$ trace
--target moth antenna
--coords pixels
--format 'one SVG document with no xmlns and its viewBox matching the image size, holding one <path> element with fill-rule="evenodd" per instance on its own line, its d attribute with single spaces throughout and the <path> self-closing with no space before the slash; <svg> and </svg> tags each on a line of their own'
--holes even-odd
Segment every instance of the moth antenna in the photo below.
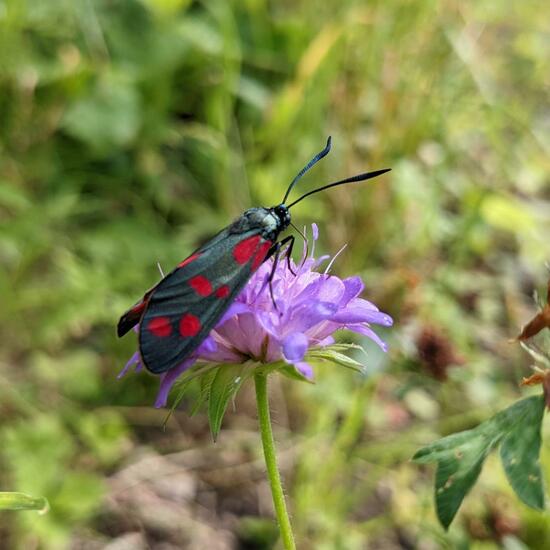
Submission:
<svg viewBox="0 0 550 550">
<path fill-rule="evenodd" d="M 331 136 L 329 136 L 326 144 L 325 148 L 314 156 L 308 163 L 294 178 L 289 186 L 283 199 L 281 204 L 284 204 L 294 186 L 302 176 L 320 160 L 324 157 L 330 152 L 331 148 Z"/>
<path fill-rule="evenodd" d="M 374 178 L 392 170 L 390 169 L 382 169 L 375 171 L 364 173 L 332 183 L 313 190 L 303 195 L 295 201 L 286 207 L 290 208 L 305 198 L 311 195 L 327 189 L 333 187 L 350 183 L 358 182 L 363 181 Z"/>
</svg>

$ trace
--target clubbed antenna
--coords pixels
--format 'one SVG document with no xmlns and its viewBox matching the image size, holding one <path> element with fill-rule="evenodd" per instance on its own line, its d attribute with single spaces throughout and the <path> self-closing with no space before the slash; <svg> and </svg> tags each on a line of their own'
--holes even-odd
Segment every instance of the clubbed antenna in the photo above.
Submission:
<svg viewBox="0 0 550 550">
<path fill-rule="evenodd" d="M 290 193 L 292 189 L 299 179 L 320 160 L 324 157 L 330 152 L 331 146 L 331 136 L 329 136 L 326 144 L 325 148 L 313 157 L 308 163 L 295 177 L 292 181 L 281 203 L 284 204 Z"/>
<path fill-rule="evenodd" d="M 327 189 L 333 187 L 350 183 L 358 182 L 363 181 L 374 178 L 383 174 L 390 171 L 392 169 L 383 169 L 365 173 L 364 173 L 332 183 L 313 190 L 303 195 L 295 201 L 286 207 L 290 208 L 305 198 L 311 195 Z"/>
</svg>

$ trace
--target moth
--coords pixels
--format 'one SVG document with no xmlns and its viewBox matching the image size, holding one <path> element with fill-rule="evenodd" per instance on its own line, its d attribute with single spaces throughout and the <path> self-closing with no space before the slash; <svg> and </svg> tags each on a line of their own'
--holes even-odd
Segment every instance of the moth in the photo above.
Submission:
<svg viewBox="0 0 550 550">
<path fill-rule="evenodd" d="M 286 201 L 298 180 L 315 164 L 330 152 L 331 144 L 330 136 L 324 149 L 314 156 L 295 177 L 290 184 L 280 204 L 269 208 L 259 207 L 249 209 L 179 264 L 159 282 L 145 293 L 143 298 L 122 315 L 117 326 L 117 333 L 120 338 L 138 324 L 139 351 L 143 365 L 151 372 L 157 374 L 163 373 L 178 366 L 198 348 L 225 313 L 250 278 L 263 262 L 274 256 L 269 285 L 275 271 L 281 248 L 288 245 L 285 251 L 289 270 L 291 266 L 289 260 L 295 238 L 292 234 L 279 241 L 279 236 L 291 223 L 290 209 L 308 196 L 332 187 L 371 179 L 390 171 L 385 169 L 364 173 L 322 186 L 306 193 L 288 205 Z"/>
</svg>

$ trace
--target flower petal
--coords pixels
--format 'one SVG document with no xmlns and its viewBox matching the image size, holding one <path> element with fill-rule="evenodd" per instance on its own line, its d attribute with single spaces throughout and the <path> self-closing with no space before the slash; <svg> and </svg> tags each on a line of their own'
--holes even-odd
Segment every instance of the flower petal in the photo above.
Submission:
<svg viewBox="0 0 550 550">
<path fill-rule="evenodd" d="M 366 336 L 375 342 L 384 352 L 388 352 L 388 346 L 372 329 L 367 326 L 363 324 L 358 324 L 354 325 L 348 325 L 346 328 L 352 331 Z"/>
<path fill-rule="evenodd" d="M 345 287 L 342 281 L 336 277 L 320 276 L 311 283 L 296 297 L 293 305 L 295 306 L 300 304 L 305 301 L 318 300 L 325 302 L 331 302 L 334 304 L 338 304 L 345 292 Z"/>
<path fill-rule="evenodd" d="M 195 363 L 196 359 L 195 357 L 188 359 L 177 367 L 168 371 L 161 376 L 161 381 L 155 404 L 156 409 L 166 406 L 168 395 L 172 386 L 178 377 Z"/>
<path fill-rule="evenodd" d="M 313 380 L 313 371 L 312 367 L 309 363 L 301 361 L 299 362 L 294 363 L 294 367 L 305 377 L 309 380 Z"/>
<path fill-rule="evenodd" d="M 379 311 L 379 309 L 376 305 L 369 301 L 361 298 L 353 298 L 348 305 L 351 307 L 359 307 L 370 310 L 375 311 Z"/>
<path fill-rule="evenodd" d="M 282 344 L 283 354 L 286 360 L 293 363 L 301 360 L 304 356 L 308 348 L 308 339 L 306 335 L 300 332 L 295 332 L 288 335 L 283 339 Z"/>
<path fill-rule="evenodd" d="M 225 312 L 216 326 L 220 326 L 236 315 L 246 312 L 250 311 L 250 307 L 246 304 L 242 302 L 234 301 L 230 306 L 226 312 Z"/>
<path fill-rule="evenodd" d="M 312 237 L 314 242 L 318 240 L 319 236 L 319 232 L 318 225 L 314 222 L 313 221 L 311 228 L 312 226 Z"/>
<path fill-rule="evenodd" d="M 202 351 L 196 355 L 200 358 L 210 362 L 227 363 L 238 363 L 242 361 L 243 357 L 235 350 L 234 346 L 215 329 L 215 330 L 211 332 L 211 338 L 215 341 L 216 347 L 215 351 L 210 352 L 208 351 Z"/>
<path fill-rule="evenodd" d="M 340 306 L 346 306 L 351 300 L 355 298 L 363 291 L 364 287 L 362 280 L 359 276 L 353 276 L 343 280 L 345 290 L 340 302 Z"/>
<path fill-rule="evenodd" d="M 277 328 L 278 326 L 277 321 L 279 317 L 276 313 L 272 312 L 261 311 L 257 311 L 256 316 L 257 320 L 265 331 L 266 332 L 273 336 L 277 336 L 278 332 Z"/>
<path fill-rule="evenodd" d="M 312 269 L 314 269 L 318 267 L 327 260 L 331 259 L 330 258 L 330 255 L 322 255 L 313 262 L 312 263 L 310 267 Z"/>
<path fill-rule="evenodd" d="M 339 311 L 330 318 L 331 321 L 344 324 L 348 324 L 365 322 L 377 324 L 390 327 L 393 323 L 392 318 L 386 313 L 362 307 L 352 306 Z"/>
<path fill-rule="evenodd" d="M 330 302 L 322 302 L 310 301 L 309 303 L 303 304 L 300 307 L 293 311 L 291 317 L 282 329 L 284 334 L 289 334 L 293 332 L 304 332 L 310 329 L 322 321 L 332 318 L 336 314 L 338 309 L 336 305 Z"/>
<path fill-rule="evenodd" d="M 198 349 L 198 355 L 205 353 L 213 353 L 217 351 L 217 346 L 218 348 L 216 341 L 209 335 L 200 345 Z"/>
<path fill-rule="evenodd" d="M 241 330 L 238 317 L 233 317 L 221 326 L 216 327 L 215 331 L 235 349 L 246 351 L 248 348 L 248 338 Z"/>
<path fill-rule="evenodd" d="M 136 371 L 141 366 L 140 357 L 139 351 L 136 351 L 131 357 L 126 364 L 122 370 L 121 370 L 117 376 L 118 379 L 122 378 L 125 375 L 132 365 L 136 364 Z"/>
<path fill-rule="evenodd" d="M 335 343 L 335 341 L 334 337 L 330 336 L 327 337 L 322 339 L 315 343 L 316 346 L 323 347 L 329 346 Z"/>
<path fill-rule="evenodd" d="M 252 356 L 259 358 L 261 354 L 261 349 L 266 333 L 254 314 L 250 313 L 246 313 L 238 316 L 238 320 L 240 329 L 243 334 L 246 335 L 246 349 L 239 350 L 247 353 Z"/>
</svg>

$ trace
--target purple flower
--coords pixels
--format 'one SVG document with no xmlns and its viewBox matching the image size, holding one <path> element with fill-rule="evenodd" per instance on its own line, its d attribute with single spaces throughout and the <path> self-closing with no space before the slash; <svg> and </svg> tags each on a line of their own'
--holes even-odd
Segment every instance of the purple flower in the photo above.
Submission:
<svg viewBox="0 0 550 550">
<path fill-rule="evenodd" d="M 272 283 L 275 307 L 267 285 L 272 268 L 272 261 L 265 262 L 253 275 L 241 293 L 196 352 L 178 367 L 161 375 L 160 387 L 155 406 L 160 407 L 165 406 L 170 389 L 178 377 L 198 361 L 212 363 L 242 363 L 249 360 L 265 363 L 273 363 L 281 361 L 294 366 L 305 378 L 312 379 L 313 375 L 312 366 L 305 360 L 309 348 L 321 348 L 334 344 L 333 333 L 341 329 L 347 329 L 370 338 L 386 351 L 386 345 L 371 328 L 372 323 L 388 327 L 393 324 L 392 318 L 380 310 L 372 303 L 359 297 L 364 287 L 362 280 L 357 276 L 341 279 L 328 273 L 336 256 L 332 260 L 323 272 L 314 271 L 330 257 L 313 258 L 315 242 L 319 236 L 317 226 L 313 224 L 313 244 L 311 254 L 299 264 L 290 263 L 296 276 L 289 269 L 282 257 L 275 271 Z M 132 365 L 136 365 L 136 371 L 142 367 L 136 352 L 118 376 L 123 376 Z"/>
</svg>

